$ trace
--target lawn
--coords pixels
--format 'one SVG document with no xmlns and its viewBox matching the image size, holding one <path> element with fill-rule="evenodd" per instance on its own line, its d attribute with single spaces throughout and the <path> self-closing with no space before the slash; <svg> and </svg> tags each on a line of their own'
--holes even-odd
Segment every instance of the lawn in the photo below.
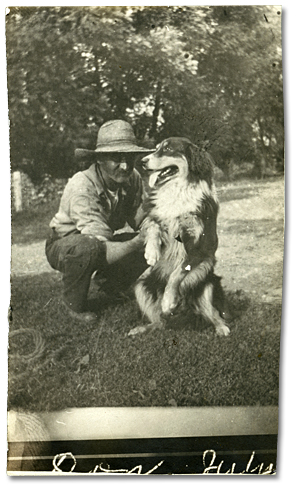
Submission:
<svg viewBox="0 0 300 491">
<path fill-rule="evenodd" d="M 60 198 L 58 198 L 48 203 L 43 203 L 30 209 L 26 209 L 17 213 L 13 213 L 12 220 L 12 244 L 30 243 L 46 239 L 49 232 L 49 223 L 51 219 L 58 210 Z"/>
<path fill-rule="evenodd" d="M 95 324 L 83 325 L 65 316 L 60 306 L 61 274 L 47 269 L 46 265 L 28 273 L 25 262 L 34 261 L 40 265 L 43 260 L 43 241 L 47 233 L 47 226 L 58 204 L 45 205 L 35 212 L 26 212 L 13 219 L 13 257 L 17 266 L 12 277 L 12 283 L 9 362 L 9 408 L 36 411 L 52 411 L 68 407 L 103 406 L 201 406 L 258 405 L 274 405 L 278 404 L 283 236 L 283 179 L 275 179 L 267 181 L 245 181 L 218 186 L 221 206 L 219 221 L 219 241 L 217 272 L 223 276 L 223 282 L 233 318 L 230 323 L 231 335 L 227 338 L 217 337 L 212 327 L 204 325 L 196 330 L 191 317 L 178 318 L 164 330 L 132 338 L 127 335 L 131 328 L 141 323 L 140 313 L 130 293 L 127 298 L 109 298 L 92 286 L 90 294 L 91 308 L 98 312 L 100 318 Z M 35 257 L 30 256 L 30 248 L 35 248 Z"/>
</svg>

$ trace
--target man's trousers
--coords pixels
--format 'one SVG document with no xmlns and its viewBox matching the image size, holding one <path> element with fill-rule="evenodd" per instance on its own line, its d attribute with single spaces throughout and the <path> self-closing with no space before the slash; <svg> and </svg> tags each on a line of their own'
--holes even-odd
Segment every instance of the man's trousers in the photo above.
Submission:
<svg viewBox="0 0 300 491">
<path fill-rule="evenodd" d="M 63 275 L 63 298 L 66 304 L 73 310 L 77 312 L 83 312 L 87 310 L 87 301 L 89 288 L 92 275 L 97 271 L 97 278 L 106 280 L 106 291 L 114 292 L 119 291 L 126 291 L 127 288 L 134 283 L 147 267 L 146 261 L 143 256 L 143 252 L 138 252 L 130 253 L 125 257 L 111 265 L 108 265 L 106 259 L 106 249 L 105 242 L 101 242 L 95 237 L 78 233 L 71 234 L 61 238 L 53 231 L 51 236 L 46 240 L 46 255 L 49 263 L 53 269 L 60 271 Z M 136 233 L 127 233 L 114 236 L 114 241 L 121 241 L 128 240 L 134 237 Z"/>
</svg>

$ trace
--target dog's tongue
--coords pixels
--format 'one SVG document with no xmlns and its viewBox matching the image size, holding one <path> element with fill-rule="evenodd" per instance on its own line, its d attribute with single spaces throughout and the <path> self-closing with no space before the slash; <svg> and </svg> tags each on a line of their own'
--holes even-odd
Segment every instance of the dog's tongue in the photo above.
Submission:
<svg viewBox="0 0 300 491">
<path fill-rule="evenodd" d="M 150 174 L 149 181 L 149 186 L 152 188 L 154 188 L 157 180 L 160 173 L 160 171 L 156 171 L 158 172 L 154 172 Z"/>
</svg>

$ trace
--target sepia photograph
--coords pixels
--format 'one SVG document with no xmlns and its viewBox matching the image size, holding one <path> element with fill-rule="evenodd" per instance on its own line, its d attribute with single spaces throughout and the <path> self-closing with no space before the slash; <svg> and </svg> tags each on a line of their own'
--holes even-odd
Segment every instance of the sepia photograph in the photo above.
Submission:
<svg viewBox="0 0 300 491">
<path fill-rule="evenodd" d="M 282 60 L 282 6 L 192 6 L 7 7 L 5 13 L 11 195 L 11 289 L 8 344 L 8 475 L 114 474 L 261 474 L 276 475 L 285 206 L 285 150 Z"/>
</svg>

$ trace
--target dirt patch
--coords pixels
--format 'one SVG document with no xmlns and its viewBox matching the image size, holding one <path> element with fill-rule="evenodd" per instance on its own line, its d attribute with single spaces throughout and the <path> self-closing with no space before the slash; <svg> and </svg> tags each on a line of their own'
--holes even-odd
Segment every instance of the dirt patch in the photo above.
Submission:
<svg viewBox="0 0 300 491">
<path fill-rule="evenodd" d="M 264 184 L 260 183 L 242 183 L 229 186 L 220 189 L 220 211 L 218 223 L 219 247 L 217 254 L 218 263 L 215 271 L 222 276 L 224 285 L 229 291 L 241 289 L 251 297 L 260 301 L 281 303 L 282 290 L 284 232 L 284 179 Z M 229 199 L 231 195 L 235 196 L 233 200 Z"/>
<path fill-rule="evenodd" d="M 48 263 L 45 254 L 45 241 L 41 241 L 30 244 L 16 244 L 12 245 L 11 260 L 11 270 L 12 276 L 34 275 L 43 273 L 53 271 L 53 270 Z"/>
</svg>

